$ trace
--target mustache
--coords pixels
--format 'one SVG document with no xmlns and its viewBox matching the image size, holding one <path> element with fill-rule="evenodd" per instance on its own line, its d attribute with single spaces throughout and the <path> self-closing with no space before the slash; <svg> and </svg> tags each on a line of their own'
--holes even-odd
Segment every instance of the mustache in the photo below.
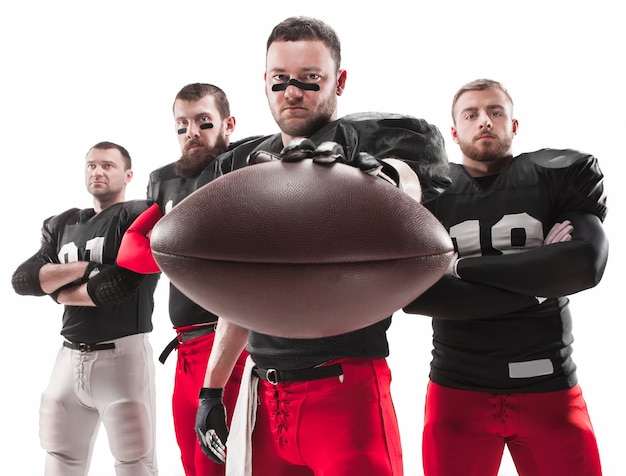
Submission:
<svg viewBox="0 0 626 476">
<path fill-rule="evenodd" d="M 184 144 L 183 149 L 184 151 L 188 151 L 190 147 L 204 147 L 204 144 L 202 140 L 198 139 L 193 139 Z"/>
<path fill-rule="evenodd" d="M 492 131 L 490 130 L 485 130 L 487 131 L 482 131 L 475 136 L 474 139 L 477 140 L 486 135 L 494 138 L 498 138 L 498 135 Z"/>
</svg>

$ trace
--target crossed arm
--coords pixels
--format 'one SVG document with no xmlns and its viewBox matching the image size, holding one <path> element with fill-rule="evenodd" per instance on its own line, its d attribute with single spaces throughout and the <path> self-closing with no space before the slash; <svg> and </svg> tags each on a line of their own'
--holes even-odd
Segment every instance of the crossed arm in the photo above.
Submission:
<svg viewBox="0 0 626 476">
<path fill-rule="evenodd" d="M 403 309 L 406 313 L 424 315 L 442 319 L 471 319 L 492 317 L 516 311 L 539 303 L 540 299 L 535 296 L 555 297 L 571 294 L 596 285 L 601 278 L 608 255 L 608 242 L 600 221 L 595 215 L 584 213 L 571 213 L 562 222 L 556 223 L 544 240 L 544 246 L 527 252 L 512 255 L 492 256 L 453 260 L 450 271 L 427 291 Z M 453 273 L 455 267 L 457 275 Z"/>
</svg>

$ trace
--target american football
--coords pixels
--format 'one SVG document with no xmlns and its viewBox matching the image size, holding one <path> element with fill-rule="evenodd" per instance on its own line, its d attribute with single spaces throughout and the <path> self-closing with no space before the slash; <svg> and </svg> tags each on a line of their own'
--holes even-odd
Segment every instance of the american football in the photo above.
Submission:
<svg viewBox="0 0 626 476">
<path fill-rule="evenodd" d="M 344 164 L 320 165 L 308 159 L 295 162 L 274 161 L 245 167 L 222 176 L 199 189 L 181 202 L 158 222 L 151 234 L 151 248 L 159 267 L 176 287 L 204 308 L 239 325 L 258 332 L 288 338 L 318 338 L 350 332 L 382 320 L 412 301 L 438 280 L 446 270 L 453 253 L 452 243 L 447 232 L 435 217 L 411 197 L 382 179 L 365 174 L 358 169 Z"/>
</svg>

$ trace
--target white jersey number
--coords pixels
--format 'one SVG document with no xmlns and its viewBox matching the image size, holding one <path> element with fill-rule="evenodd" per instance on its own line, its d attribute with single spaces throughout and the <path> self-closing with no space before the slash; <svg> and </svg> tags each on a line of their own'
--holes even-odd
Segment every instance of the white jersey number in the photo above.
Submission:
<svg viewBox="0 0 626 476">
<path fill-rule="evenodd" d="M 543 227 L 541 222 L 526 213 L 504 215 L 489 231 L 490 243 L 481 243 L 480 222 L 476 220 L 468 220 L 453 226 L 450 230 L 450 236 L 456 243 L 459 257 L 482 256 L 487 249 L 494 249 L 504 254 L 510 254 L 523 252 L 543 245 Z"/>
<path fill-rule="evenodd" d="M 94 261 L 102 264 L 104 241 L 104 237 L 96 237 L 87 241 L 85 248 L 86 252 L 85 261 Z M 78 256 L 78 248 L 73 241 L 62 246 L 58 254 L 59 261 L 62 263 L 66 263 L 79 261 Z"/>
</svg>

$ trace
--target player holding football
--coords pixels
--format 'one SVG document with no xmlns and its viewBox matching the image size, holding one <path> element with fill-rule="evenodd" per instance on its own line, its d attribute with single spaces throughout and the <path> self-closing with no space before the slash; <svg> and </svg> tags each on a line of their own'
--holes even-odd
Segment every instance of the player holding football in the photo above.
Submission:
<svg viewBox="0 0 626 476">
<path fill-rule="evenodd" d="M 147 207 L 146 201 L 124 201 L 126 184 L 132 179 L 131 159 L 125 148 L 111 142 L 102 142 L 93 146 L 87 153 L 85 164 L 85 180 L 88 191 L 93 197 L 94 207 L 82 210 L 74 208 L 44 220 L 40 250 L 17 268 L 12 277 L 12 284 L 17 294 L 39 296 L 48 294 L 60 303 L 65 304 L 61 331 L 64 341 L 57 355 L 50 381 L 41 398 L 40 413 L 40 442 L 47 453 L 44 475 L 49 476 L 87 475 L 100 421 L 105 425 L 111 451 L 115 459 L 115 468 L 117 476 L 158 475 L 155 453 L 155 391 L 153 354 L 148 334 L 152 329 L 153 294 L 159 278 L 158 274 L 146 276 L 115 266 L 115 262 L 122 234 Z"/>
<path fill-rule="evenodd" d="M 602 225 L 607 212 L 602 175 L 596 157 L 573 150 L 545 149 L 513 157 L 512 142 L 518 128 L 511 97 L 500 83 L 482 78 L 464 85 L 454 96 L 452 138 L 461 148 L 462 164 L 451 164 L 452 185 L 443 195 L 426 205 L 449 231 L 458 253 L 450 272 L 404 311 L 433 316 L 433 356 L 427 393 L 423 439 L 423 464 L 426 476 L 496 476 L 506 444 L 520 476 L 601 476 L 601 467 L 595 436 L 572 361 L 572 321 L 566 296 L 594 286 L 601 280 L 608 256 L 608 243 Z"/>
<path fill-rule="evenodd" d="M 147 198 L 153 205 L 133 224 L 124 237 L 118 258 L 119 265 L 141 273 L 157 273 L 159 269 L 150 250 L 149 235 L 152 228 L 161 217 L 194 191 L 221 175 L 220 163 L 216 158 L 229 149 L 230 137 L 235 130 L 236 120 L 230 113 L 229 101 L 223 90 L 216 86 L 204 83 L 192 83 L 183 87 L 176 96 L 173 106 L 175 125 L 182 154 L 179 160 L 161 167 L 151 173 L 147 190 Z M 169 312 L 176 336 L 160 356 L 162 363 L 175 348 L 178 353 L 172 403 L 174 427 L 186 476 L 219 476 L 224 474 L 224 467 L 206 458 L 200 449 L 194 429 L 195 418 L 198 407 L 197 395 L 202 385 L 208 357 L 213 344 L 217 316 L 204 309 L 189 299 L 170 283 Z M 247 353 L 242 352 L 224 392 L 224 400 L 228 409 L 233 410 Z M 243 145 L 246 139 L 232 145 Z"/>
<path fill-rule="evenodd" d="M 391 376 L 386 360 L 389 350 L 386 334 L 391 317 L 359 330 L 341 335 L 316 339 L 289 339 L 253 332 L 220 318 L 200 400 L 196 429 L 205 453 L 215 461 L 226 462 L 227 474 L 243 476 L 253 471 L 255 476 L 291 476 L 320 474 L 335 476 L 374 474 L 378 476 L 402 474 L 402 453 L 396 417 L 390 393 Z M 318 162 L 342 161 L 358 167 L 364 172 L 385 177 L 398 185 L 399 172 L 381 159 L 391 157 L 405 160 L 418 174 L 425 200 L 436 196 L 447 183 L 447 158 L 439 130 L 422 120 L 404 116 L 364 114 L 337 119 L 337 97 L 343 93 L 346 81 L 346 71 L 340 68 L 340 45 L 335 31 L 317 19 L 299 17 L 288 19 L 276 26 L 268 39 L 265 76 L 266 93 L 271 111 L 282 132 L 259 142 L 249 161 L 270 160 L 278 154 L 283 161 L 312 156 Z M 251 356 L 248 360 L 230 435 L 224 421 L 224 407 L 221 401 L 222 390 L 240 353 L 246 346 Z M 224 159 L 224 167 L 244 166 L 248 151 L 235 150 Z M 253 423 L 242 430 L 236 423 L 240 414 Z M 228 458 L 224 455 L 227 436 L 229 441 Z"/>
</svg>

